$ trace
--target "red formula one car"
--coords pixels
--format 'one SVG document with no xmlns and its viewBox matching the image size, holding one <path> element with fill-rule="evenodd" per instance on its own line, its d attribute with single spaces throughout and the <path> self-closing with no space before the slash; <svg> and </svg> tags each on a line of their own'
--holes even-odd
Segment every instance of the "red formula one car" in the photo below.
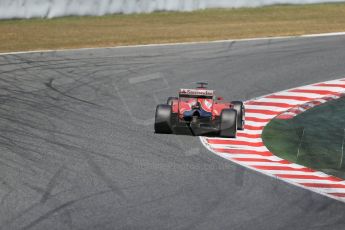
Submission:
<svg viewBox="0 0 345 230">
<path fill-rule="evenodd" d="M 179 97 L 169 97 L 166 104 L 158 105 L 156 109 L 154 129 L 156 133 L 164 133 L 168 134 L 173 133 L 182 133 L 187 132 L 197 136 L 202 135 L 212 135 L 235 138 L 237 130 L 244 130 L 244 121 L 245 109 L 242 101 L 223 102 L 221 97 L 216 98 L 214 90 L 210 90 L 206 89 L 207 83 L 198 83 L 200 86 L 195 89 L 181 89 L 179 93 Z"/>
</svg>

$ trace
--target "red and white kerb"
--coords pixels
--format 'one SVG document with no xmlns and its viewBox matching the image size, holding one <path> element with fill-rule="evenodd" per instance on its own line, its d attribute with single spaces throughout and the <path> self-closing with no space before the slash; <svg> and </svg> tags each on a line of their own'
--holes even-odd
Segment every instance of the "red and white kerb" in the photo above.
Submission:
<svg viewBox="0 0 345 230">
<path fill-rule="evenodd" d="M 291 119 L 306 110 L 326 102 L 341 97 L 345 91 L 345 79 L 339 79 L 300 87 L 268 95 L 255 99 L 246 102 L 246 123 L 244 131 L 238 131 L 237 139 L 201 137 L 201 141 L 209 150 L 222 157 L 249 168 L 298 186 L 338 200 L 345 201 L 345 180 L 287 161 L 274 155 L 267 149 L 262 140 L 261 136 L 263 129 L 272 119 L 276 117 L 280 119 Z"/>
</svg>

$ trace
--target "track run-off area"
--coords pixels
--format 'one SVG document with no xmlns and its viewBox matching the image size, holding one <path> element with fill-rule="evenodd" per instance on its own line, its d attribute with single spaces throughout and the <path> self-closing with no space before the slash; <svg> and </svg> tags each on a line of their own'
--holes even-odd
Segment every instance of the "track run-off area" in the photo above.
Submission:
<svg viewBox="0 0 345 230">
<path fill-rule="evenodd" d="M 297 95 L 312 99 L 343 91 L 343 82 L 339 79 L 345 76 L 345 36 L 326 36 L 322 37 L 288 38 L 162 46 L 92 49 L 55 52 L 44 52 L 0 55 L 0 229 L 204 229 L 341 229 L 345 227 L 345 204 L 335 199 L 342 199 L 343 183 L 325 175 L 279 159 L 265 152 L 258 136 L 263 125 L 277 114 L 300 102 L 297 98 L 282 98 Z M 228 152 L 221 155 L 233 161 L 227 161 L 211 152 L 201 144 L 198 137 L 179 135 L 158 135 L 153 133 L 153 120 L 156 104 L 165 103 L 168 96 L 175 96 L 179 88 L 193 88 L 196 81 L 208 81 L 210 87 L 226 100 L 247 100 L 247 131 L 240 133 L 236 140 L 206 139 L 208 147 L 239 150 L 247 147 L 254 151 L 250 157 L 244 152 Z M 327 85 L 315 85 L 315 83 L 328 81 Z M 226 143 L 212 143 L 213 140 L 226 141 Z M 293 178 L 304 174 L 306 178 Z M 333 189 L 332 185 L 342 185 Z M 247 143 L 239 146 L 238 142 Z"/>
</svg>

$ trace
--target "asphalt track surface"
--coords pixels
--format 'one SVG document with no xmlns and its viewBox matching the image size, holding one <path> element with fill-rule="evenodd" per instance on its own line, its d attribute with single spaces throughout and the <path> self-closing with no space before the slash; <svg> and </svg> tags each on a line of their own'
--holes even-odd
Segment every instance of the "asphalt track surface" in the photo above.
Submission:
<svg viewBox="0 0 345 230">
<path fill-rule="evenodd" d="M 297 86 L 344 77 L 345 73 L 345 36 L 303 38 L 171 46 L 126 48 L 22 54 L 0 56 L 0 229 L 216 229 L 264 229 L 345 229 L 345 204 L 243 168 L 214 155 L 201 145 L 199 138 L 190 136 L 158 135 L 153 133 L 152 121 L 156 104 L 165 102 L 167 96 L 174 96 L 180 87 L 194 87 L 194 82 L 204 80 L 221 95 L 230 100 L 245 100 Z"/>
</svg>

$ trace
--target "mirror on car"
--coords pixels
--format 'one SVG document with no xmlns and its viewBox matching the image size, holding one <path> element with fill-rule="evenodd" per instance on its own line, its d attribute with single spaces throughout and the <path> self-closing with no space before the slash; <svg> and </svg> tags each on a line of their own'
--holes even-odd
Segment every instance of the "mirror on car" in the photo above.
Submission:
<svg viewBox="0 0 345 230">
<path fill-rule="evenodd" d="M 224 98 L 222 97 L 217 97 L 217 100 L 224 100 Z"/>
</svg>

